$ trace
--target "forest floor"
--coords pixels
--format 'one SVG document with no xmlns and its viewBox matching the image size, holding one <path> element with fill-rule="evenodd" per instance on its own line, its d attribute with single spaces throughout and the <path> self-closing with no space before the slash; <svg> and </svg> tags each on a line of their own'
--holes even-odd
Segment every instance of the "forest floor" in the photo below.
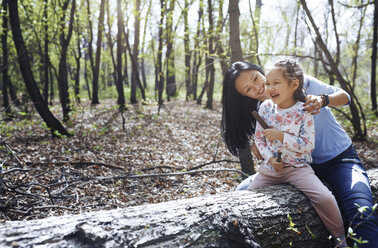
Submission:
<svg viewBox="0 0 378 248">
<path fill-rule="evenodd" d="M 13 220 L 36 219 L 50 216 L 126 207 L 205 195 L 234 190 L 242 178 L 238 160 L 227 151 L 220 134 L 221 105 L 216 105 L 214 110 L 206 109 L 192 101 L 188 102 L 177 100 L 166 102 L 159 115 L 157 105 L 153 102 L 142 105 L 128 106 L 128 110 L 123 113 L 124 121 L 113 101 L 104 101 L 100 104 L 92 107 L 88 101 L 76 106 L 70 117 L 71 122 L 65 125 L 74 133 L 72 137 L 53 138 L 37 113 L 22 115 L 15 119 L 1 124 L 2 143 L 0 148 L 0 163 L 3 163 L 2 192 L 0 198 L 0 220 Z M 367 169 L 378 166 L 378 126 L 368 130 L 369 142 L 354 142 L 357 150 Z M 52 109 L 56 117 L 60 117 L 60 106 L 56 105 Z"/>
</svg>

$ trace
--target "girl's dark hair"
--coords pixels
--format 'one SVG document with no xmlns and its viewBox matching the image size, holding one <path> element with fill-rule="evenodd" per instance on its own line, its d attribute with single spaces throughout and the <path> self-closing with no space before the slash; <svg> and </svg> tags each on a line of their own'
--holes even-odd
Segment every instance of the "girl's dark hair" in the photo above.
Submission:
<svg viewBox="0 0 378 248">
<path fill-rule="evenodd" d="M 304 78 L 304 74 L 302 69 L 300 65 L 295 59 L 289 58 L 282 58 L 274 63 L 274 67 L 278 67 L 283 69 L 284 73 L 284 75 L 289 81 L 290 84 L 293 80 L 298 79 L 299 83 L 298 87 L 294 93 L 294 98 L 298 101 L 305 102 L 305 100 L 306 96 L 303 88 Z"/>
<path fill-rule="evenodd" d="M 254 134 L 256 121 L 251 112 L 257 109 L 258 100 L 250 98 L 241 94 L 236 90 L 235 85 L 236 78 L 239 76 L 242 71 L 250 71 L 255 70 L 264 75 L 263 69 L 259 66 L 249 62 L 238 61 L 233 63 L 225 73 L 223 81 L 223 98 L 222 103 L 223 105 L 221 127 L 221 131 L 223 139 L 226 144 L 228 149 L 233 155 L 237 156 L 240 150 L 246 148 L 249 144 L 250 137 Z"/>
</svg>

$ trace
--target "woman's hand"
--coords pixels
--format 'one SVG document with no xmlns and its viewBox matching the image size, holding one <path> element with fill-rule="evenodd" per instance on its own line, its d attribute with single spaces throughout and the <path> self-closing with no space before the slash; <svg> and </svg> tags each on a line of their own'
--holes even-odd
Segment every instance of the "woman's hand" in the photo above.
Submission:
<svg viewBox="0 0 378 248">
<path fill-rule="evenodd" d="M 273 128 L 269 128 L 262 131 L 264 132 L 264 136 L 270 141 L 279 140 L 282 142 L 283 142 L 284 134 L 283 132 Z"/>
<path fill-rule="evenodd" d="M 276 172 L 280 172 L 283 168 L 284 167 L 284 163 L 281 161 L 282 162 L 277 162 L 277 158 L 273 156 L 269 159 L 270 166 L 271 165 L 273 167 Z"/>
<path fill-rule="evenodd" d="M 318 114 L 323 105 L 323 100 L 322 96 L 310 95 L 309 94 L 306 98 L 306 102 L 304 104 L 304 110 L 310 113 L 314 114 Z"/>
<path fill-rule="evenodd" d="M 260 152 L 255 143 L 253 143 L 251 147 L 251 151 L 254 156 L 255 157 L 260 160 L 263 160 L 263 158 Z"/>
</svg>

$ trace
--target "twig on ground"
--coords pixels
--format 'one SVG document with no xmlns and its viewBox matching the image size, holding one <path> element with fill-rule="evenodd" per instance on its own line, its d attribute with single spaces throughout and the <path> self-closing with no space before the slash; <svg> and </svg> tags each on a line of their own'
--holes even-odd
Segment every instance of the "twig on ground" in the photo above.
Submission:
<svg viewBox="0 0 378 248">
<path fill-rule="evenodd" d="M 232 160 L 228 160 L 226 159 L 224 160 L 214 161 L 214 160 L 210 162 L 206 163 L 196 166 L 195 166 L 191 168 L 187 169 L 187 171 L 190 171 L 198 169 L 207 165 L 213 164 L 216 163 L 228 162 L 231 163 L 241 163 L 238 161 Z"/>
<path fill-rule="evenodd" d="M 37 164 L 44 165 L 52 164 L 59 165 L 69 164 L 76 165 L 97 165 L 120 170 L 125 171 L 127 170 L 123 167 L 117 165 L 100 162 L 82 161 L 57 161 L 55 162 L 28 162 L 25 164 L 29 165 L 33 165 Z"/>
<path fill-rule="evenodd" d="M 188 171 L 184 172 L 168 173 L 146 174 L 136 175 L 124 175 L 108 177 L 93 177 L 95 178 L 86 177 L 78 178 L 55 183 L 46 185 L 47 187 L 58 186 L 63 184 L 67 184 L 74 183 L 80 181 L 106 181 L 110 180 L 131 179 L 141 178 L 156 177 L 175 176 L 179 176 L 187 174 L 193 174 L 207 172 L 220 172 L 224 171 L 240 173 L 241 174 L 245 177 L 246 177 L 250 176 L 240 170 L 234 169 L 224 168 L 220 168 L 218 169 L 205 169 Z"/>
<path fill-rule="evenodd" d="M 6 142 L 4 138 L 0 135 L 1 142 L 3 143 L 3 144 L 12 155 L 16 160 L 17 162 L 20 166 L 24 166 L 24 164 L 17 156 L 14 152 L 9 146 Z"/>
</svg>

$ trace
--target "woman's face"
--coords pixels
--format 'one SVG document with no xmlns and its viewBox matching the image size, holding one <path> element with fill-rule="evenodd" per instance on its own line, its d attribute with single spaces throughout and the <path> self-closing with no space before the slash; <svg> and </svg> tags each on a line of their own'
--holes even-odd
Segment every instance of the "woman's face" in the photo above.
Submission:
<svg viewBox="0 0 378 248">
<path fill-rule="evenodd" d="M 267 100 L 268 96 L 265 89 L 265 76 L 259 72 L 255 70 L 252 70 L 248 71 L 242 71 L 235 81 L 235 87 L 238 92 L 243 95 L 261 101 Z"/>
</svg>

